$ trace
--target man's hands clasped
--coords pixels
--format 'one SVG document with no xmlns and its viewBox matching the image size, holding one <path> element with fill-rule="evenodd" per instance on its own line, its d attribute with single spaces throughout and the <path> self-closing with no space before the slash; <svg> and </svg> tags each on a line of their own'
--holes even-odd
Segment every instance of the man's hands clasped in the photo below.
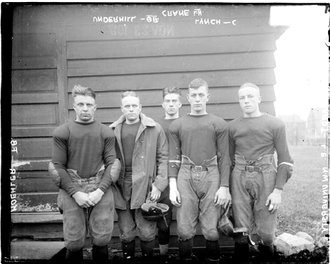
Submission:
<svg viewBox="0 0 330 264">
<path fill-rule="evenodd" d="M 95 206 L 101 199 L 104 194 L 104 192 L 100 189 L 99 188 L 94 191 L 89 193 L 85 193 L 80 191 L 77 192 L 73 195 L 72 196 L 76 202 L 80 207 L 87 208 L 93 206 Z"/>
</svg>

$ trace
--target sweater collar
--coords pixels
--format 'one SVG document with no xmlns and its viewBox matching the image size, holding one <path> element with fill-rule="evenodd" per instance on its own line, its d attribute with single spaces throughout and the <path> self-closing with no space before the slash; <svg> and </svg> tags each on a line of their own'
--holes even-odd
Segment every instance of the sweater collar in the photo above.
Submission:
<svg viewBox="0 0 330 264">
<path fill-rule="evenodd" d="M 146 126 L 152 127 L 156 126 L 156 124 L 154 120 L 148 117 L 142 113 L 140 113 L 140 120 L 142 125 L 146 127 L 148 127 Z M 114 128 L 118 126 L 118 125 L 122 125 L 125 121 L 126 119 L 124 115 L 123 115 L 119 117 L 119 119 L 114 122 L 110 125 L 110 128 Z"/>
</svg>

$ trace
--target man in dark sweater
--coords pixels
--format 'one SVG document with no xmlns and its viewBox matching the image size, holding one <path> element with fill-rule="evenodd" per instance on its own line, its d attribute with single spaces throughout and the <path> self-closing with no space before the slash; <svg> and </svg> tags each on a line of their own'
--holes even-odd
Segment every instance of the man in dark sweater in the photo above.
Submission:
<svg viewBox="0 0 330 264">
<path fill-rule="evenodd" d="M 226 206 L 231 200 L 229 189 L 230 159 L 229 156 L 227 123 L 220 117 L 207 113 L 206 109 L 206 105 L 209 99 L 208 83 L 202 79 L 194 79 L 189 85 L 189 92 L 187 98 L 191 107 L 190 113 L 172 122 L 170 126 L 169 163 L 169 171 L 170 199 L 173 205 L 177 206 L 177 230 L 179 238 L 179 255 L 181 260 L 189 263 L 192 259 L 192 244 L 198 222 L 200 223 L 202 233 L 206 240 L 206 254 L 208 263 L 217 263 L 219 260 L 218 234 L 217 225 L 220 214 L 220 206 Z"/>
<path fill-rule="evenodd" d="M 118 222 L 122 244 L 123 254 L 125 262 L 134 262 L 135 250 L 135 236 L 137 235 L 140 239 L 140 244 L 143 258 L 148 261 L 152 257 L 156 232 L 156 222 L 145 220 L 142 214 L 141 206 L 148 198 L 152 201 L 157 201 L 162 193 L 166 188 L 168 184 L 167 170 L 168 146 L 165 133 L 159 124 L 150 118 L 141 113 L 142 108 L 139 97 L 132 91 L 127 91 L 122 94 L 121 104 L 122 116 L 110 126 L 113 130 L 117 141 L 117 155 L 121 161 L 122 167 L 118 182 L 116 183 L 115 200 L 115 204 L 118 216 Z"/>
<path fill-rule="evenodd" d="M 165 116 L 156 121 L 163 127 L 168 140 L 169 138 L 169 127 L 172 122 L 179 117 L 179 110 L 182 106 L 180 98 L 181 92 L 179 88 L 175 87 L 167 87 L 163 89 L 163 101 L 162 106 L 164 110 Z M 167 187 L 162 193 L 158 201 L 160 203 L 164 203 L 168 205 L 169 209 L 168 213 L 166 217 L 166 223 L 162 218 L 157 222 L 158 232 L 158 236 L 160 255 L 166 258 L 168 257 L 168 250 L 170 234 L 170 225 L 172 218 L 172 204 L 169 198 L 169 187 Z"/>
<path fill-rule="evenodd" d="M 230 122 L 229 127 L 230 155 L 234 166 L 231 177 L 231 192 L 233 200 L 233 207 L 234 223 L 236 228 L 244 228 L 250 232 L 256 233 L 259 241 L 259 248 L 262 258 L 271 258 L 273 255 L 273 241 L 275 233 L 276 221 L 276 212 L 280 205 L 283 186 L 292 174 L 293 161 L 290 155 L 287 145 L 285 127 L 284 123 L 279 119 L 270 115 L 260 112 L 259 105 L 261 101 L 259 87 L 251 83 L 245 83 L 240 88 L 238 92 L 240 106 L 244 116 Z M 235 238 L 235 256 L 244 261 L 248 258 L 249 249 L 246 237 L 242 235 Z M 275 150 L 277 154 L 277 165 L 274 161 L 274 154 Z M 253 231 L 250 227 L 254 227 Z"/>
<path fill-rule="evenodd" d="M 95 94 L 93 90 L 89 88 L 77 85 L 72 89 L 73 105 L 76 115 L 75 120 L 67 122 L 56 129 L 53 134 L 53 147 L 52 164 L 50 164 L 51 172 L 59 177 L 55 179 L 60 188 L 58 198 L 58 206 L 63 212 L 63 231 L 66 249 L 66 263 L 82 263 L 83 259 L 83 248 L 85 243 L 85 239 L 88 231 L 92 239 L 93 247 L 93 260 L 97 263 L 105 263 L 108 259 L 108 245 L 112 235 L 114 216 L 114 202 L 113 193 L 110 187 L 112 180 L 110 172 L 116 156 L 115 151 L 115 138 L 113 132 L 106 126 L 94 120 L 94 114 L 96 110 L 95 98 Z"/>
</svg>

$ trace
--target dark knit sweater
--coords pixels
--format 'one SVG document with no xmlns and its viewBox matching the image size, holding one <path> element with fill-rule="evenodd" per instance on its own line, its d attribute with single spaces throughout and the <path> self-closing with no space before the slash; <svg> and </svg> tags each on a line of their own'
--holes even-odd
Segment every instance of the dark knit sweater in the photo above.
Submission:
<svg viewBox="0 0 330 264">
<path fill-rule="evenodd" d="M 241 117 L 234 120 L 229 123 L 229 131 L 230 155 L 233 162 L 235 154 L 242 156 L 247 160 L 255 160 L 267 154 L 274 154 L 275 150 L 277 152 L 278 164 L 280 164 L 284 162 L 293 164 L 293 161 L 290 155 L 287 143 L 284 123 L 279 119 L 273 116 L 266 114 L 264 114 L 258 117 L 246 118 Z M 290 169 L 283 165 L 278 171 L 276 182 L 276 188 L 282 189 L 287 179 L 288 172 L 285 170 Z"/>
<path fill-rule="evenodd" d="M 70 196 L 77 192 L 79 188 L 73 184 L 71 178 L 65 169 L 70 169 L 77 170 L 78 175 L 82 178 L 89 178 L 95 176 L 103 164 L 106 169 L 99 187 L 104 193 L 107 190 L 111 183 L 110 170 L 116 156 L 114 147 L 115 143 L 115 138 L 111 129 L 104 125 L 95 121 L 91 123 L 79 123 L 74 121 L 70 121 L 55 129 L 53 136 L 53 152 L 52 161 L 61 178 L 61 188 L 65 190 Z"/>
<path fill-rule="evenodd" d="M 220 181 L 220 186 L 229 186 L 230 163 L 228 143 L 228 137 L 227 122 L 221 118 L 212 114 L 202 115 L 201 116 L 197 115 L 196 116 L 188 114 L 172 122 L 170 126 L 169 151 L 170 149 L 169 160 L 181 160 L 181 155 L 187 156 L 197 165 L 201 165 L 204 160 L 208 160 L 212 158 L 216 155 L 218 159 L 218 163 L 219 171 L 221 176 Z M 171 165 L 169 168 L 169 177 L 177 177 L 179 168 Z"/>
</svg>

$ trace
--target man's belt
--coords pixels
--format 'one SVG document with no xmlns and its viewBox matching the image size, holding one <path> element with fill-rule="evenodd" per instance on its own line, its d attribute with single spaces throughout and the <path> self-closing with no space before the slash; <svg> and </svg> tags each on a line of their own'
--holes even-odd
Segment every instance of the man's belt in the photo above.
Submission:
<svg viewBox="0 0 330 264">
<path fill-rule="evenodd" d="M 262 171 L 261 167 L 257 166 L 250 165 L 246 165 L 245 167 L 245 171 L 252 172 L 260 172 L 258 173 L 262 172 Z"/>
<path fill-rule="evenodd" d="M 208 167 L 204 165 L 189 165 L 191 166 L 190 168 L 193 172 L 197 172 L 208 171 Z"/>
<path fill-rule="evenodd" d="M 196 165 L 188 163 L 184 163 L 181 165 L 185 165 L 190 166 L 190 168 L 193 172 L 197 172 L 208 171 L 208 167 L 204 165 Z"/>
<path fill-rule="evenodd" d="M 86 184 L 95 183 L 97 182 L 97 178 L 95 175 L 94 177 L 86 178 L 82 178 L 78 179 L 76 178 L 71 180 L 74 182 L 78 182 L 79 184 L 88 183 Z"/>
</svg>

